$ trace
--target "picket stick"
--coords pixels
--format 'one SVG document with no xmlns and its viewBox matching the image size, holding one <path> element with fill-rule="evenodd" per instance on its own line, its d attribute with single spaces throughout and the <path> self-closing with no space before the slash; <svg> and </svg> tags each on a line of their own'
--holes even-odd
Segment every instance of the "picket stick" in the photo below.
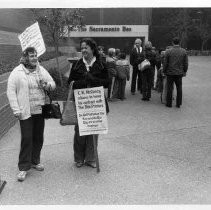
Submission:
<svg viewBox="0 0 211 210">
<path fill-rule="evenodd" d="M 96 162 L 96 168 L 98 174 L 100 171 L 99 165 L 99 161 L 97 147 L 97 135 L 92 135 L 93 137 L 94 151 Z"/>
</svg>

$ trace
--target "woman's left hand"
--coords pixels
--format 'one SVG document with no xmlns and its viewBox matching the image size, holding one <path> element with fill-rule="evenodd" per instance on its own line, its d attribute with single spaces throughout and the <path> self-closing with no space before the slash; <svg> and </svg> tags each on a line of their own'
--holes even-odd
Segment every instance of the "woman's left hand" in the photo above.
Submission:
<svg viewBox="0 0 211 210">
<path fill-rule="evenodd" d="M 49 83 L 47 83 L 43 86 L 44 90 L 49 91 L 53 90 L 52 89 L 51 84 Z"/>
</svg>

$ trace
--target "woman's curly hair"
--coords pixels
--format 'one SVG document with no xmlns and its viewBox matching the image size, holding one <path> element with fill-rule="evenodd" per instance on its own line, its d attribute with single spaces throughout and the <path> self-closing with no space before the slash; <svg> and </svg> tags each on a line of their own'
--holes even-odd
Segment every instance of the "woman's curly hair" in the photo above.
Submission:
<svg viewBox="0 0 211 210">
<path fill-rule="evenodd" d="M 24 65 L 26 67 L 30 65 L 28 56 L 30 52 L 31 53 L 37 53 L 36 49 L 33 47 L 27 47 L 22 53 L 22 55 L 20 59 L 19 63 Z"/>
</svg>

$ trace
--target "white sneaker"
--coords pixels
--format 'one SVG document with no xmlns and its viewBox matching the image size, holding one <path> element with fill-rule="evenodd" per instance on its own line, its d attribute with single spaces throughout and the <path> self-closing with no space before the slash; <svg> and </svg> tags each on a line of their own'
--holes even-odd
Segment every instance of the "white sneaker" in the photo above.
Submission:
<svg viewBox="0 0 211 210">
<path fill-rule="evenodd" d="M 33 168 L 39 171 L 43 171 L 44 169 L 44 165 L 40 164 L 36 164 L 38 165 L 32 165 L 32 169 Z"/>
<path fill-rule="evenodd" d="M 18 175 L 17 176 L 18 181 L 24 181 L 26 177 L 27 173 L 27 171 L 19 171 Z"/>
</svg>

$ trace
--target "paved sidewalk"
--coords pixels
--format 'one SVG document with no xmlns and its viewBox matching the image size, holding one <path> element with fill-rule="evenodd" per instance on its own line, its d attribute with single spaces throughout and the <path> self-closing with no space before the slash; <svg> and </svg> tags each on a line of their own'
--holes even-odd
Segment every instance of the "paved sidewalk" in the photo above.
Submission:
<svg viewBox="0 0 211 210">
<path fill-rule="evenodd" d="M 183 81 L 183 106 L 179 109 L 174 106 L 170 109 L 160 103 L 160 95 L 154 90 L 150 102 L 143 102 L 139 93 L 134 96 L 130 95 L 129 83 L 127 87 L 127 100 L 109 103 L 111 112 L 108 117 L 109 131 L 108 135 L 100 135 L 98 149 L 101 172 L 96 174 L 96 170 L 88 167 L 76 168 L 73 163 L 73 126 L 61 127 L 58 120 L 47 120 L 45 130 L 45 141 L 41 158 L 45 168 L 44 172 L 31 170 L 26 180 L 21 183 L 16 180 L 17 167 L 20 139 L 20 132 L 18 123 L 0 140 L 0 175 L 7 183 L 0 197 L 0 204 L 27 204 L 31 205 L 38 204 L 67 204 L 71 205 L 78 204 L 101 204 L 105 205 L 118 204 L 140 205 L 149 204 L 211 204 L 211 96 L 211 84 L 210 57 L 190 57 L 190 65 L 188 75 Z"/>
</svg>

